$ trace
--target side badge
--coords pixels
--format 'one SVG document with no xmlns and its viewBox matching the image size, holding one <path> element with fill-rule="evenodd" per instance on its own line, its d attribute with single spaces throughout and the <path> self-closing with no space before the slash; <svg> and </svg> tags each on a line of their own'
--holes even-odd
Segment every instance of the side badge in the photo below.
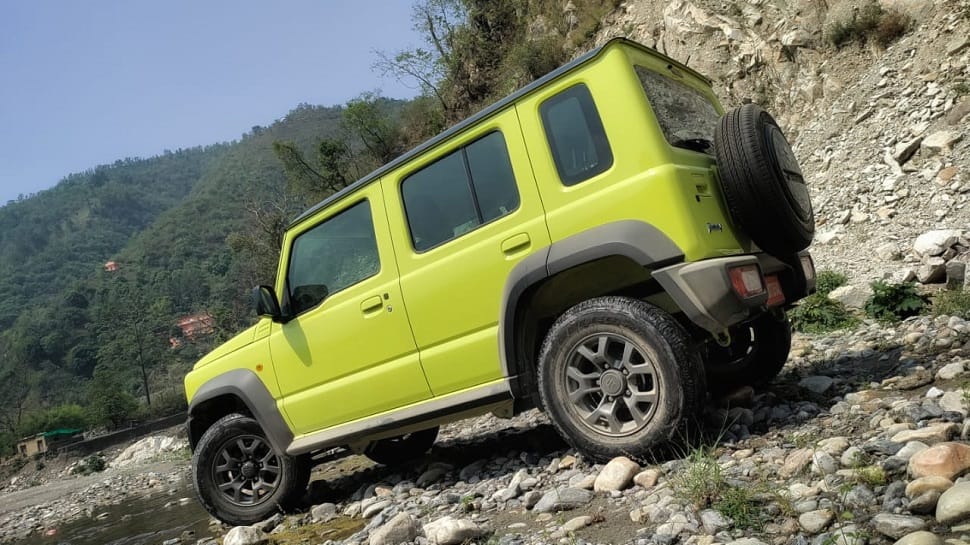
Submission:
<svg viewBox="0 0 970 545">
<path fill-rule="evenodd" d="M 718 232 L 722 232 L 723 230 L 723 226 L 719 223 L 707 223 L 706 225 L 708 233 L 712 233 L 716 231 Z"/>
</svg>

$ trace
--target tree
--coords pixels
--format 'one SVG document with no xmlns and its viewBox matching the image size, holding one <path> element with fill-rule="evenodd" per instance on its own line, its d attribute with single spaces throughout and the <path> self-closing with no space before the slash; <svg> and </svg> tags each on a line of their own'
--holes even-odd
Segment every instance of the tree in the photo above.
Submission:
<svg viewBox="0 0 970 545">
<path fill-rule="evenodd" d="M 101 294 L 98 311 L 98 335 L 99 347 L 97 353 L 98 364 L 95 370 L 95 378 L 102 369 L 114 369 L 123 371 L 133 366 L 140 380 L 147 405 L 151 405 L 150 373 L 153 368 L 159 364 L 168 347 L 169 326 L 173 318 L 170 301 L 166 298 L 151 299 L 145 288 L 120 275 L 108 279 L 107 285 Z"/>
<path fill-rule="evenodd" d="M 88 388 L 88 403 L 91 421 L 95 423 L 117 428 L 129 421 L 137 408 L 137 404 L 134 398 L 126 391 L 122 382 L 110 366 L 98 366 L 95 371 L 94 378 Z"/>
</svg>

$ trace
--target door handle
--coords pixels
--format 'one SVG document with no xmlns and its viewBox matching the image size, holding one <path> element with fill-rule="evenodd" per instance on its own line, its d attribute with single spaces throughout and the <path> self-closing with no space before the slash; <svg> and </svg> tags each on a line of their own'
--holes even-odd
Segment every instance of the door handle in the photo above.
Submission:
<svg viewBox="0 0 970 545">
<path fill-rule="evenodd" d="M 383 302 L 381 296 L 374 296 L 363 301 L 360 306 L 361 311 L 366 315 L 371 314 L 383 307 Z"/>
<path fill-rule="evenodd" d="M 504 253 L 508 255 L 513 254 L 528 248 L 531 243 L 531 239 L 527 233 L 519 233 L 503 241 L 501 245 L 501 248 Z"/>
</svg>

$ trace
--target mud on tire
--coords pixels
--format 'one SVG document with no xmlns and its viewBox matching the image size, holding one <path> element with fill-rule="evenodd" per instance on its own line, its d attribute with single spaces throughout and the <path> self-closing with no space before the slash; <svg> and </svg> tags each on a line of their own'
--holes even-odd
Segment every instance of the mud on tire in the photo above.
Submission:
<svg viewBox="0 0 970 545">
<path fill-rule="evenodd" d="M 706 394 L 704 371 L 699 354 L 692 348 L 687 334 L 679 323 L 661 309 L 639 300 L 622 297 L 602 297 L 589 300 L 570 308 L 553 325 L 545 340 L 539 356 L 538 379 L 541 400 L 555 427 L 572 446 L 596 460 L 605 460 L 621 455 L 643 458 L 653 449 L 679 439 L 678 432 L 699 410 Z"/>
</svg>

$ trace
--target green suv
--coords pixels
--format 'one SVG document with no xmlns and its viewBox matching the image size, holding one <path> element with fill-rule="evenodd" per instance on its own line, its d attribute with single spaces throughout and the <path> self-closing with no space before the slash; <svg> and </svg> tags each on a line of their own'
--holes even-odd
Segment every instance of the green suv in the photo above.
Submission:
<svg viewBox="0 0 970 545">
<path fill-rule="evenodd" d="M 792 334 L 784 308 L 814 291 L 815 271 L 807 249 L 815 230 L 808 189 L 790 147 L 771 116 L 750 103 L 724 114 L 706 78 L 662 54 L 619 38 L 554 71 L 335 194 L 295 219 L 287 230 L 275 285 L 256 288 L 258 322 L 202 359 L 185 378 L 195 482 L 200 501 L 215 517 L 234 524 L 253 523 L 303 496 L 313 453 L 342 446 L 386 464 L 419 456 L 432 446 L 439 425 L 488 412 L 506 416 L 541 407 L 568 442 L 592 459 L 640 455 L 672 439 L 701 406 L 709 390 L 767 381 L 779 372 L 787 358 Z"/>
</svg>

